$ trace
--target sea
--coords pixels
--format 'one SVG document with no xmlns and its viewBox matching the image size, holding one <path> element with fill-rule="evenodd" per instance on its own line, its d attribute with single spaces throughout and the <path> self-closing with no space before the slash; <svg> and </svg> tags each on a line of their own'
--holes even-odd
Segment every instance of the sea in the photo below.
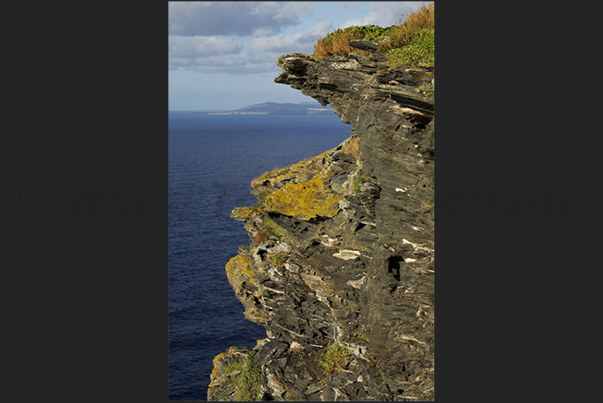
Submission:
<svg viewBox="0 0 603 403">
<path fill-rule="evenodd" d="M 250 192 L 252 179 L 273 168 L 287 166 L 335 147 L 351 134 L 352 125 L 344 124 L 335 113 L 323 116 L 311 115 L 282 116 L 274 115 L 206 115 L 190 111 L 168 111 L 169 194 L 168 231 L 168 373 L 169 400 L 198 401 L 207 400 L 207 390 L 215 356 L 232 346 L 252 348 L 258 340 L 267 337 L 264 328 L 244 318 L 244 309 L 227 281 L 224 265 L 237 254 L 239 245 L 250 245 L 250 240 L 241 222 L 233 220 L 230 215 L 233 208 L 239 206 L 253 206 L 258 200 Z"/>
</svg>

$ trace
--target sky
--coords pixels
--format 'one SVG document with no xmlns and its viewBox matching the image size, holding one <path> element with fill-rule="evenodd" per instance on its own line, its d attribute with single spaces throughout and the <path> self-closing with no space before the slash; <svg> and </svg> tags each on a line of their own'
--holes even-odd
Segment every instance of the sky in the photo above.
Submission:
<svg viewBox="0 0 603 403">
<path fill-rule="evenodd" d="M 396 24 L 409 12 L 416 11 L 422 2 L 362 1 L 343 2 L 327 1 L 261 2 L 257 1 L 245 2 L 212 1 L 206 2 L 168 2 L 168 110 L 231 110 L 250 105 L 267 102 L 317 102 L 287 85 L 274 83 L 274 79 L 280 71 L 275 59 L 282 54 L 297 52 L 312 54 L 314 50 L 313 45 L 318 39 L 337 29 L 355 25 L 371 24 L 386 27 Z"/>
</svg>

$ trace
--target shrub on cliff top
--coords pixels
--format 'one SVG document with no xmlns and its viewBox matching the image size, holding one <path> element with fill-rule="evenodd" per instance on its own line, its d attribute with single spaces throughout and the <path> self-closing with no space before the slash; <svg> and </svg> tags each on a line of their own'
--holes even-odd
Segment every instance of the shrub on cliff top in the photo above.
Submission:
<svg viewBox="0 0 603 403">
<path fill-rule="evenodd" d="M 390 34 L 390 28 L 383 28 L 373 25 L 366 25 L 362 26 L 353 26 L 343 29 L 339 29 L 329 34 L 324 38 L 319 38 L 314 47 L 315 52 L 313 56 L 320 59 L 332 55 L 347 56 L 350 52 L 359 50 L 349 46 L 349 42 L 354 39 L 362 39 L 366 40 L 377 41 L 381 38 Z"/>
<path fill-rule="evenodd" d="M 389 40 L 379 43 L 378 51 L 385 52 L 392 49 L 401 48 L 413 44 L 424 30 L 429 30 L 433 33 L 435 22 L 434 15 L 434 2 L 427 5 L 422 4 L 416 12 L 410 13 L 403 17 L 398 24 L 392 31 Z"/>
<path fill-rule="evenodd" d="M 410 64 L 424 62 L 434 64 L 434 28 L 435 24 L 434 13 L 434 2 L 427 5 L 422 4 L 418 11 L 403 16 L 398 24 L 387 28 L 383 28 L 373 25 L 355 26 L 337 30 L 329 34 L 324 38 L 319 38 L 314 46 L 315 52 L 312 56 L 319 59 L 332 55 L 346 56 L 352 52 L 362 52 L 349 46 L 349 41 L 353 39 L 363 39 L 378 42 L 378 51 L 384 53 L 388 56 L 391 66 L 394 67 L 402 63 Z"/>
</svg>

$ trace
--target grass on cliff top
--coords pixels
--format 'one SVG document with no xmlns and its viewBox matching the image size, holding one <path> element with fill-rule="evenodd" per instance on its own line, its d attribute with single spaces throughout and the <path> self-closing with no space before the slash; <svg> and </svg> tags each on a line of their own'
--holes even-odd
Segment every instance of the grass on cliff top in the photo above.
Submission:
<svg viewBox="0 0 603 403">
<path fill-rule="evenodd" d="M 339 29 L 329 34 L 324 38 L 319 38 L 314 47 L 315 52 L 312 56 L 319 59 L 332 55 L 346 56 L 350 53 L 359 50 L 349 46 L 349 42 L 354 39 L 361 39 L 373 41 L 379 41 L 382 37 L 390 35 L 394 27 L 384 28 L 373 25 L 366 25 L 362 26 L 353 26 L 343 29 Z"/>
<path fill-rule="evenodd" d="M 373 41 L 378 43 L 377 50 L 388 57 L 390 66 L 394 67 L 404 64 L 434 63 L 434 2 L 427 5 L 422 4 L 419 10 L 402 17 L 398 24 L 387 28 L 382 28 L 374 25 L 356 26 L 336 30 L 323 38 L 319 38 L 314 46 L 315 53 L 311 56 L 320 59 L 332 55 L 337 55 L 347 57 L 348 53 L 360 51 L 349 46 L 349 41 L 353 39 L 361 39 Z"/>
</svg>

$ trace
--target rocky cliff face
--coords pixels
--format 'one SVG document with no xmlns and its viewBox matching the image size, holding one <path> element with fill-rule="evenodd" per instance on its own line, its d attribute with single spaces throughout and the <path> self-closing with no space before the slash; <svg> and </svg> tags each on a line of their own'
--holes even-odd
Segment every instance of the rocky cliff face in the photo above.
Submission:
<svg viewBox="0 0 603 403">
<path fill-rule="evenodd" d="M 274 81 L 289 85 L 316 99 L 323 105 L 331 104 L 343 122 L 353 125 L 353 135 L 340 145 L 317 156 L 263 176 L 252 182 L 253 192 L 258 198 L 258 206 L 237 208 L 231 213 L 234 219 L 242 221 L 253 243 L 243 248 L 226 265 L 229 282 L 245 308 L 246 318 L 266 327 L 267 336 L 251 350 L 233 347 L 215 358 L 207 400 L 433 400 L 434 396 L 434 288 L 434 216 L 433 68 L 429 66 L 390 69 L 381 56 L 351 53 L 347 58 L 335 56 L 317 60 L 302 54 L 290 54 L 279 57 L 277 63 L 283 70 Z"/>
</svg>

